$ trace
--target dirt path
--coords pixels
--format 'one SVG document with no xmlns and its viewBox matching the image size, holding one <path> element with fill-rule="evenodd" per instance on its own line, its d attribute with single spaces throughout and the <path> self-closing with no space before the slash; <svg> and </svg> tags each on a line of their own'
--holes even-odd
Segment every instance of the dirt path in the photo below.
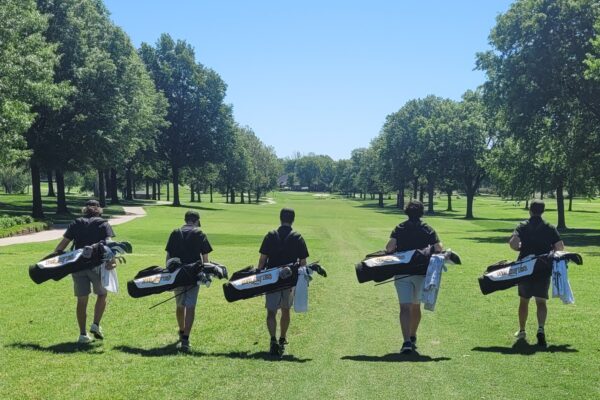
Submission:
<svg viewBox="0 0 600 400">
<path fill-rule="evenodd" d="M 25 235 L 14 236 L 0 239 L 0 247 L 17 244 L 41 242 L 60 239 L 65 231 L 64 227 L 59 229 L 52 229 Z M 145 210 L 141 207 L 122 207 L 126 215 L 120 215 L 110 219 L 109 221 L 112 226 L 125 223 L 137 218 L 144 217 L 146 214 Z"/>
</svg>

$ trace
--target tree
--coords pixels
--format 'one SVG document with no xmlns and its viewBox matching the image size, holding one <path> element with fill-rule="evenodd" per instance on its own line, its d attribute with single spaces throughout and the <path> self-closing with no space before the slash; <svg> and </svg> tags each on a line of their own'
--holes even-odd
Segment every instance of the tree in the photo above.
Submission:
<svg viewBox="0 0 600 400">
<path fill-rule="evenodd" d="M 450 128 L 452 132 L 446 150 L 448 157 L 447 162 L 452 163 L 454 176 L 461 185 L 467 197 L 467 204 L 465 218 L 470 219 L 474 218 L 473 209 L 474 198 L 486 173 L 485 168 L 493 142 L 494 121 L 495 117 L 493 111 L 486 108 L 480 91 L 468 91 L 463 95 L 461 103 L 456 104 L 455 117 Z"/>
<path fill-rule="evenodd" d="M 33 123 L 36 116 L 36 107 L 44 106 L 56 108 L 60 107 L 62 99 L 62 87 L 53 84 L 53 69 L 58 60 L 55 53 L 56 46 L 48 43 L 43 35 L 48 26 L 48 18 L 38 11 L 34 0 L 5 0 L 0 3 L 0 83 L 0 147 L 2 151 L 0 155 L 0 165 L 6 165 L 25 158 L 29 154 L 25 149 L 26 144 L 23 136 Z"/>
<path fill-rule="evenodd" d="M 230 139 L 228 125 L 231 118 L 231 109 L 223 103 L 226 86 L 217 73 L 196 62 L 194 50 L 188 43 L 180 40 L 176 42 L 167 34 L 162 34 L 154 47 L 143 43 L 139 53 L 151 74 L 158 89 L 164 93 L 169 103 L 167 118 L 169 126 L 163 129 L 158 138 L 158 151 L 171 165 L 173 184 L 173 206 L 179 206 L 179 174 L 181 169 L 188 166 L 199 166 L 207 162 L 219 162 L 225 154 L 222 150 L 226 147 L 225 143 Z"/>
<path fill-rule="evenodd" d="M 490 42 L 494 49 L 478 55 L 478 68 L 486 72 L 488 79 L 484 86 L 486 102 L 502 111 L 509 128 L 508 135 L 519 141 L 522 148 L 537 149 L 537 154 L 544 149 L 552 149 L 552 164 L 550 170 L 550 179 L 556 192 L 559 230 L 566 228 L 564 209 L 564 194 L 569 160 L 588 161 L 596 157 L 600 103 L 600 86 L 598 82 L 585 79 L 585 74 L 594 75 L 594 69 L 587 54 L 594 54 L 594 25 L 598 20 L 600 11 L 594 0 L 519 0 L 514 3 L 506 13 L 498 17 L 497 22 L 490 35 Z M 586 129 L 581 131 L 582 121 L 588 121 Z"/>
</svg>

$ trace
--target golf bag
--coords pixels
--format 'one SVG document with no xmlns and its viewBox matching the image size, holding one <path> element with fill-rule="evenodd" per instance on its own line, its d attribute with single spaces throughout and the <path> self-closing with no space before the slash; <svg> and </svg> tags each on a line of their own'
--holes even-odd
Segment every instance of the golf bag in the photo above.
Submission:
<svg viewBox="0 0 600 400">
<path fill-rule="evenodd" d="M 152 266 L 142 270 L 137 273 L 133 280 L 128 281 L 127 288 L 129 295 L 134 298 L 138 298 L 161 293 L 181 287 L 203 284 L 209 286 L 213 276 L 220 279 L 227 278 L 227 270 L 225 266 L 215 263 L 210 262 L 204 264 L 200 261 L 191 264 L 181 265 L 178 259 L 173 259 L 169 261 L 167 268 L 162 268 L 158 266 Z"/>
<path fill-rule="evenodd" d="M 259 271 L 251 266 L 245 268 L 234 273 L 229 281 L 223 285 L 224 296 L 228 302 L 232 302 L 250 298 L 273 292 L 291 288 L 296 286 L 299 277 L 298 270 L 300 266 L 299 263 L 294 263 Z M 327 276 L 324 270 L 318 263 L 312 263 L 305 266 L 323 276 Z"/>
<path fill-rule="evenodd" d="M 40 284 L 51 279 L 57 281 L 72 273 L 96 267 L 122 254 L 132 252 L 132 247 L 130 243 L 126 242 L 110 242 L 106 243 L 102 241 L 101 242 L 72 251 L 64 253 L 53 253 L 47 256 L 39 262 L 29 267 L 29 276 L 35 283 Z"/>
<path fill-rule="evenodd" d="M 576 253 L 561 253 L 556 257 L 554 253 L 550 253 L 537 256 L 529 256 L 523 259 L 512 262 L 508 262 L 504 260 L 489 266 L 484 273 L 478 280 L 481 292 L 485 295 L 512 287 L 523 281 L 547 278 L 551 276 L 553 264 L 554 260 L 561 260 L 572 261 L 579 265 L 583 263 L 582 257 Z"/>
<path fill-rule="evenodd" d="M 397 275 L 426 275 L 431 255 L 431 247 L 426 248 L 387 254 L 384 250 L 366 255 L 364 260 L 354 266 L 359 284 L 370 281 L 381 282 L 390 279 Z M 457 254 L 451 251 L 447 251 L 443 253 L 445 258 L 456 264 L 461 264 L 461 260 Z"/>
<path fill-rule="evenodd" d="M 355 268 L 358 282 L 362 283 L 370 281 L 381 282 L 400 274 L 413 275 L 426 275 L 429 257 L 423 250 L 412 250 L 388 254 L 384 251 L 380 251 L 366 255 L 364 260 L 357 264 Z"/>
</svg>

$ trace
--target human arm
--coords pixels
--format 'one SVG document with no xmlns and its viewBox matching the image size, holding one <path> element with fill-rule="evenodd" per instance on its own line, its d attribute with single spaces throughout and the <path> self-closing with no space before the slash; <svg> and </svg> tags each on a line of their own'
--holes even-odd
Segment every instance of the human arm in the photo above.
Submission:
<svg viewBox="0 0 600 400">
<path fill-rule="evenodd" d="M 559 242 L 554 243 L 553 248 L 554 251 L 563 251 L 564 249 L 564 242 L 561 240 L 557 241 Z"/>
<path fill-rule="evenodd" d="M 443 246 L 442 242 L 438 242 L 432 245 L 433 252 L 434 254 L 441 253 L 443 250 Z"/>
<path fill-rule="evenodd" d="M 515 233 L 514 232 L 509 241 L 509 244 L 510 248 L 516 251 L 520 251 L 521 244 L 520 237 Z"/>
<path fill-rule="evenodd" d="M 264 268 L 268 259 L 268 256 L 264 254 L 261 253 L 258 261 L 257 268 L 259 270 Z"/>
<path fill-rule="evenodd" d="M 307 264 L 307 259 L 305 258 L 303 258 L 299 260 L 299 266 L 306 266 Z"/>
<path fill-rule="evenodd" d="M 57 252 L 62 252 L 65 250 L 72 240 L 64 236 L 56 247 L 54 251 L 54 252 L 59 253 Z"/>
<path fill-rule="evenodd" d="M 202 261 L 204 263 L 208 263 L 209 261 L 208 254 L 206 253 L 201 255 Z"/>
<path fill-rule="evenodd" d="M 395 252 L 397 247 L 397 242 L 396 238 L 390 238 L 387 244 L 385 249 L 386 251 L 386 253 L 390 254 Z"/>
</svg>

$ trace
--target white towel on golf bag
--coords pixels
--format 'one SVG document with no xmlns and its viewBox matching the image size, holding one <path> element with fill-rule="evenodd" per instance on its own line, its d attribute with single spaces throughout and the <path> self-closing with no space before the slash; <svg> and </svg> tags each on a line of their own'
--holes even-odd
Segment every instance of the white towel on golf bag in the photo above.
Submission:
<svg viewBox="0 0 600 400">
<path fill-rule="evenodd" d="M 118 277 L 116 272 L 116 268 L 108 270 L 106 267 L 106 263 L 103 263 L 100 268 L 102 285 L 106 290 L 110 292 L 117 293 L 119 289 Z"/>
<path fill-rule="evenodd" d="M 442 271 L 448 271 L 444 264 L 445 259 L 443 255 L 436 254 L 431 256 L 424 281 L 421 300 L 424 304 L 424 308 L 430 311 L 434 311 L 441 282 Z"/>
<path fill-rule="evenodd" d="M 294 311 L 298 313 L 307 312 L 308 310 L 308 289 L 309 283 L 312 279 L 311 275 L 313 271 L 307 267 L 303 266 L 298 269 L 298 279 L 297 284 L 294 291 Z"/>
<path fill-rule="evenodd" d="M 572 304 L 575 302 L 568 278 L 568 273 L 567 262 L 564 260 L 553 260 L 552 279 L 552 297 L 558 297 L 562 300 L 564 304 Z"/>
</svg>

